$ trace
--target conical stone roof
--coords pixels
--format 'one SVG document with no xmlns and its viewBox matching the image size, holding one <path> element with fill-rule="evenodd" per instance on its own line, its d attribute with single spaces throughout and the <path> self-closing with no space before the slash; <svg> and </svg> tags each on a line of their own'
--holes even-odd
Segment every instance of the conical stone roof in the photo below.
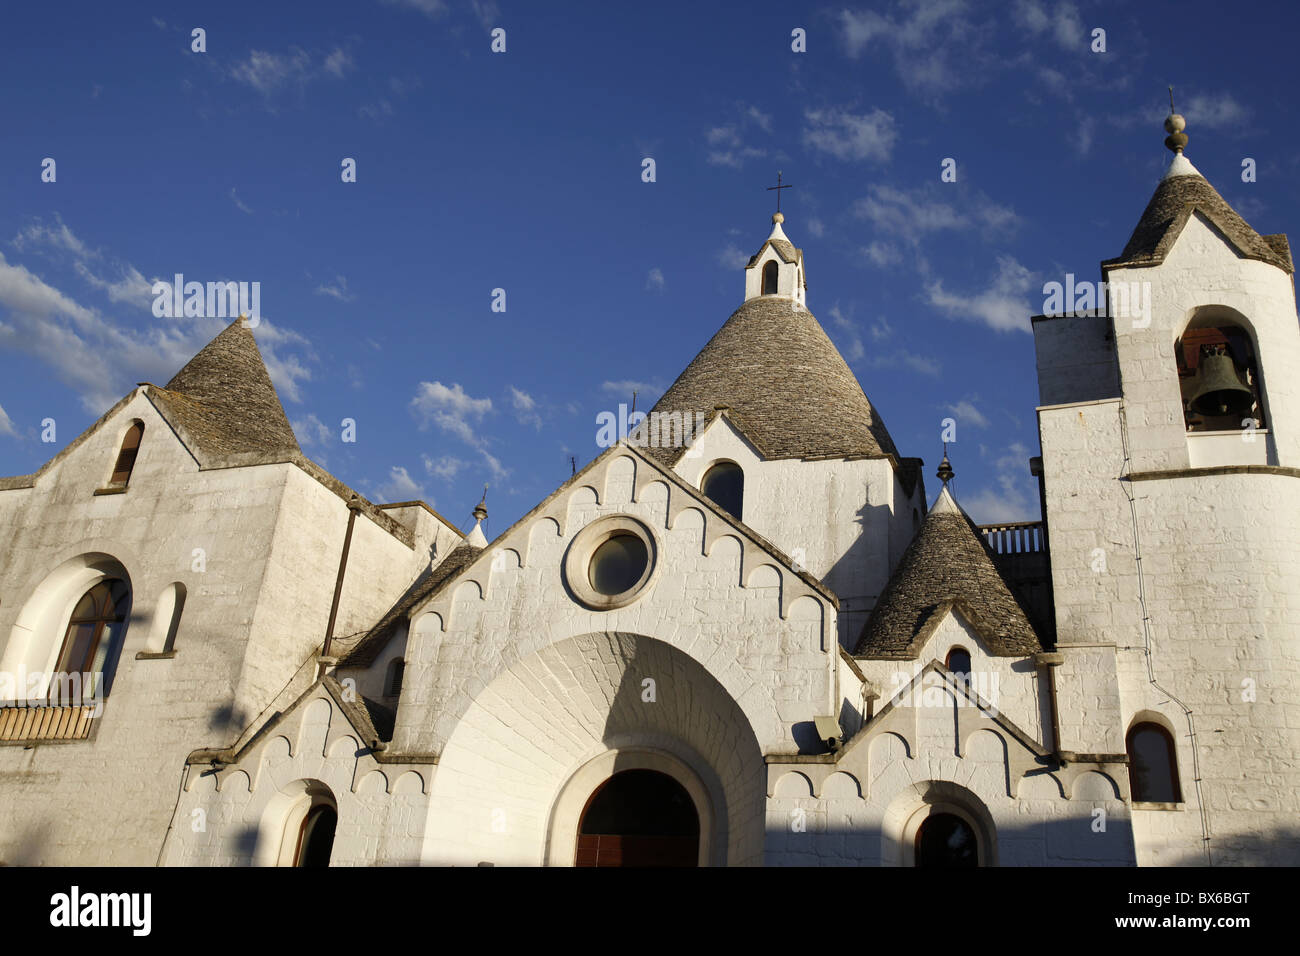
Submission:
<svg viewBox="0 0 1300 956">
<path fill-rule="evenodd" d="M 1192 214 L 1197 211 L 1213 224 L 1236 249 L 1241 256 L 1269 263 L 1289 273 L 1294 271 L 1288 242 L 1284 234 L 1261 236 L 1234 210 L 1188 160 L 1179 153 L 1155 191 L 1123 251 L 1119 257 L 1103 262 L 1104 266 L 1135 265 L 1156 265 L 1163 261 Z"/>
<path fill-rule="evenodd" d="M 738 425 L 767 459 L 898 455 L 892 439 L 848 366 L 812 313 L 785 296 L 762 296 L 749 299 L 736 310 L 653 407 L 651 414 L 680 413 L 685 421 L 693 421 L 696 412 L 711 417 L 718 406 L 729 406 Z M 671 467 L 685 451 L 683 447 L 646 449 Z"/>
<path fill-rule="evenodd" d="M 999 656 L 1026 656 L 1042 651 L 1041 641 L 995 565 L 991 553 L 975 525 L 944 488 L 909 546 L 868 619 L 855 652 L 862 657 L 915 660 L 946 609 L 955 606 L 979 632 L 992 654 Z"/>
<path fill-rule="evenodd" d="M 236 320 L 199 352 L 164 388 L 151 385 L 149 394 L 165 418 L 175 428 L 203 466 L 249 464 L 288 460 L 301 452 L 250 329 L 242 320 Z"/>
</svg>

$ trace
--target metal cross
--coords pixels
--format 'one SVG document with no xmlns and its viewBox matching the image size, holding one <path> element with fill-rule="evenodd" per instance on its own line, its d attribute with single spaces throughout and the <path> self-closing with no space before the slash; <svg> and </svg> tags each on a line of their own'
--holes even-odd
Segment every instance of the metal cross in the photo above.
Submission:
<svg viewBox="0 0 1300 956">
<path fill-rule="evenodd" d="M 778 171 L 778 185 L 771 187 L 767 187 L 767 191 L 777 191 L 777 212 L 780 213 L 780 190 L 788 188 L 793 188 L 791 184 L 782 185 L 782 175 L 781 171 Z"/>
</svg>

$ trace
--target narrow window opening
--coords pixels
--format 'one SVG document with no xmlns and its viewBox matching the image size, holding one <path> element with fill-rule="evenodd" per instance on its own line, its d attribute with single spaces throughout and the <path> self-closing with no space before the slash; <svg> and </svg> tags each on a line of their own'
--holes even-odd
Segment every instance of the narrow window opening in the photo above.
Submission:
<svg viewBox="0 0 1300 956">
<path fill-rule="evenodd" d="M 120 488 L 126 487 L 129 482 L 136 460 L 144 428 L 143 423 L 136 422 L 126 431 L 113 471 L 110 481 L 110 487 Z"/>
<path fill-rule="evenodd" d="M 769 262 L 763 267 L 762 280 L 762 295 L 777 294 L 778 266 L 775 260 Z"/>
</svg>

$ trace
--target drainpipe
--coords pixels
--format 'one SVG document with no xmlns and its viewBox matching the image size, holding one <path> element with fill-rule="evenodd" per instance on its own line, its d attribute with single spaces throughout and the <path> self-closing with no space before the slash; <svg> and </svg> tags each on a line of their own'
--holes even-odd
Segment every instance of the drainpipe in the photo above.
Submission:
<svg viewBox="0 0 1300 956">
<path fill-rule="evenodd" d="M 333 636 L 354 526 L 357 515 L 362 506 L 358 497 L 354 494 L 347 504 L 349 514 L 344 543 L 342 549 L 325 638 L 319 657 L 316 678 L 320 679 L 328 667 L 337 662 L 329 653 Z"/>
</svg>

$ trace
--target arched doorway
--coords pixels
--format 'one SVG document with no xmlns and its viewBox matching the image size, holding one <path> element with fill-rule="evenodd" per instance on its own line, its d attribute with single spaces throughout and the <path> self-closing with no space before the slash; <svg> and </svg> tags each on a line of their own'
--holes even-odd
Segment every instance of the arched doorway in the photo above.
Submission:
<svg viewBox="0 0 1300 956">
<path fill-rule="evenodd" d="M 698 865 L 700 825 L 694 802 L 683 786 L 667 774 L 647 769 L 629 769 L 614 774 L 594 791 L 583 810 L 579 823 L 575 866 L 669 867 Z"/>
<path fill-rule="evenodd" d="M 916 832 L 915 841 L 915 865 L 919 867 L 946 868 L 977 867 L 979 863 L 978 840 L 974 828 L 965 820 L 955 814 L 939 812 L 929 815 L 921 823 Z"/>
</svg>

